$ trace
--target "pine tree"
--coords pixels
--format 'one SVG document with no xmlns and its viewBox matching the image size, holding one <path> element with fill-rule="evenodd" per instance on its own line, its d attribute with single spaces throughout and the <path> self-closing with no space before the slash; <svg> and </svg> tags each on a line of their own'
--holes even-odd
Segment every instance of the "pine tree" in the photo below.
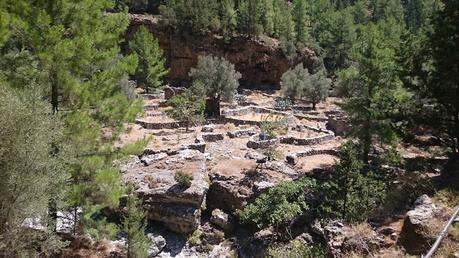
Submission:
<svg viewBox="0 0 459 258">
<path fill-rule="evenodd" d="M 295 29 L 296 41 L 305 44 L 309 38 L 308 25 L 308 20 L 306 6 L 306 0 L 294 0 L 293 3 L 293 8 L 292 10 L 293 14 L 293 18 L 295 25 Z"/>
<path fill-rule="evenodd" d="M 239 85 L 239 79 L 241 78 L 241 74 L 235 70 L 234 65 L 222 57 L 206 56 L 200 56 L 199 60 L 196 68 L 191 68 L 190 75 L 193 79 L 193 83 L 197 88 L 201 88 L 201 85 L 205 85 L 205 93 L 207 97 L 206 110 L 206 114 L 220 116 L 220 101 L 222 100 L 231 101 Z"/>
<path fill-rule="evenodd" d="M 133 99 L 128 93 L 124 83 L 127 75 L 134 72 L 137 60 L 134 56 L 124 56 L 120 54 L 120 40 L 129 23 L 127 13 L 106 14 L 106 10 L 114 7 L 114 2 L 102 0 L 88 0 L 76 2 L 71 0 L 47 1 L 14 1 L 14 8 L 6 9 L 14 19 L 10 26 L 10 37 L 2 50 L 2 64 L 1 75 L 11 88 L 26 89 L 37 86 L 36 92 L 42 95 L 37 99 L 50 99 L 52 111 L 57 118 L 61 119 L 64 127 L 64 138 L 72 152 L 65 162 L 70 172 L 69 184 L 65 196 L 66 204 L 71 207 L 82 207 L 84 216 L 81 224 L 88 231 L 93 224 L 99 226 L 90 215 L 107 206 L 116 208 L 122 189 L 118 170 L 112 165 L 113 155 L 112 142 L 122 130 L 122 123 L 133 120 L 142 107 L 141 100 Z M 56 152 L 64 151 L 58 148 Z"/>
<path fill-rule="evenodd" d="M 126 245 L 126 253 L 128 258 L 144 258 L 148 257 L 148 249 L 151 241 L 148 236 L 145 235 L 146 221 L 146 213 L 143 209 L 139 200 L 132 191 L 127 195 L 126 200 L 125 215 L 123 216 L 121 229 L 126 235 L 127 240 Z"/>
<path fill-rule="evenodd" d="M 327 69 L 329 71 L 333 74 L 339 69 L 348 67 L 350 59 L 350 53 L 356 38 L 354 21 L 349 9 L 346 9 L 341 11 L 331 12 L 324 14 L 323 20 L 317 29 L 319 30 L 318 41 L 319 45 L 324 49 L 324 62 Z"/>
<path fill-rule="evenodd" d="M 221 28 L 223 35 L 227 38 L 233 33 L 237 25 L 237 14 L 235 8 L 235 4 L 233 0 L 222 0 L 220 4 L 220 22 Z"/>
<path fill-rule="evenodd" d="M 340 86 L 346 89 L 347 96 L 343 106 L 349 115 L 354 128 L 353 135 L 359 139 L 362 147 L 362 154 L 364 163 L 368 165 L 370 149 L 373 143 L 373 136 L 377 134 L 381 142 L 392 143 L 396 141 L 397 137 L 393 129 L 391 121 L 391 117 L 396 115 L 408 101 L 409 94 L 401 88 L 401 83 L 397 75 L 397 66 L 395 62 L 395 52 L 386 41 L 376 25 L 368 25 L 366 31 L 362 35 L 353 51 L 353 58 L 357 65 L 344 70 L 339 73 L 340 82 Z"/>
<path fill-rule="evenodd" d="M 259 35 L 263 33 L 263 21 L 262 19 L 264 15 L 264 8 L 262 0 L 240 0 L 238 7 L 238 25 L 239 31 L 246 34 L 255 35 Z"/>
<path fill-rule="evenodd" d="M 264 5 L 264 12 L 262 18 L 264 30 L 265 35 L 273 36 L 274 32 L 275 23 L 274 19 L 275 15 L 274 6 L 273 0 L 264 0 L 263 7 Z"/>
<path fill-rule="evenodd" d="M 159 45 L 158 40 L 153 37 L 146 27 L 142 26 L 135 34 L 133 39 L 129 42 L 129 46 L 133 52 L 137 55 L 138 63 L 135 75 L 138 83 L 144 88 L 146 93 L 149 93 L 151 87 L 156 90 L 162 85 L 161 78 L 169 72 L 165 67 L 165 60 L 163 56 L 163 52 Z"/>
<path fill-rule="evenodd" d="M 455 157 L 459 157 L 459 80 L 458 76 L 459 72 L 459 57 L 455 50 L 459 44 L 459 29 L 457 25 L 459 22 L 459 2 L 450 0 L 445 0 L 443 9 L 437 12 L 433 21 L 434 31 L 430 36 L 428 46 L 430 49 L 433 60 L 433 70 L 426 91 L 427 95 L 435 100 L 437 104 L 437 110 L 441 117 L 440 122 L 436 125 L 440 130 L 444 132 L 448 143 Z"/>
<path fill-rule="evenodd" d="M 372 173 L 362 174 L 363 165 L 358 156 L 357 150 L 352 142 L 347 142 L 342 148 L 339 163 L 335 165 L 334 170 L 329 181 L 323 185 L 323 191 L 325 194 L 324 200 L 321 206 L 321 210 L 326 214 L 333 217 L 338 217 L 348 222 L 364 221 L 379 204 L 383 202 L 385 195 L 385 187 L 383 182 Z"/>
</svg>

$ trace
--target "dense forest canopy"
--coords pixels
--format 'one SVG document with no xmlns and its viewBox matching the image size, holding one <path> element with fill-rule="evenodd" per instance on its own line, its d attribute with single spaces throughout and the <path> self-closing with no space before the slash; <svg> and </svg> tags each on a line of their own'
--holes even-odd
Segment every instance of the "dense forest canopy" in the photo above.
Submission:
<svg viewBox="0 0 459 258">
<path fill-rule="evenodd" d="M 55 255 L 70 244 L 58 235 L 57 213 L 72 214 L 69 235 L 76 236 L 90 235 L 95 240 L 112 239 L 121 233 L 126 240 L 126 256 L 131 257 L 146 257 L 150 239 L 145 234 L 148 215 L 134 187 L 121 179 L 120 165 L 130 157 L 141 158 L 150 138 L 146 137 L 122 146 L 116 145 L 123 133 L 128 133 L 126 126 L 145 113 L 167 106 L 161 117 L 168 116 L 185 124 L 185 135 L 193 125 L 215 122 L 221 115 L 220 101 L 245 105 L 248 101 L 238 93 L 240 73 L 231 62 L 220 56 L 203 55 L 195 68 L 190 70 L 191 86 L 163 103 L 152 105 L 144 112 L 144 102 L 138 93 L 145 93 L 146 102 L 163 89 L 169 68 L 160 43 L 147 27 L 140 27 L 130 42 L 126 42 L 130 10 L 156 10 L 161 28 L 171 34 L 185 34 L 197 37 L 210 34 L 223 38 L 228 45 L 233 38 L 272 38 L 278 43 L 289 62 L 305 48 L 313 50 L 319 58 L 315 68 L 309 70 L 302 64 L 292 64 L 279 81 L 282 89 L 273 101 L 276 108 L 286 110 L 299 103 L 311 104 L 312 111 L 332 93 L 338 98 L 349 128 L 343 138 L 343 146 L 333 152 L 342 159 L 334 164 L 326 182 L 309 178 L 284 182 L 261 193 L 251 203 L 233 213 L 246 228 L 271 229 L 283 241 L 292 237 L 295 223 L 307 216 L 323 219 L 339 219 L 347 223 L 367 221 L 382 213 L 383 208 L 400 208 L 389 201 L 397 190 L 395 171 L 413 169 L 405 164 L 396 147 L 418 144 L 420 135 L 431 137 L 442 155 L 448 158 L 441 187 L 456 188 L 459 183 L 458 161 L 459 155 L 459 2 L 455 0 L 179 0 L 156 1 L 110 0 L 1 0 L 0 5 L 0 257 L 29 257 Z M 262 129 L 260 137 L 276 138 L 274 131 L 282 131 L 282 122 L 265 120 L 253 123 Z M 178 169 L 175 173 L 176 188 L 185 192 L 196 178 Z M 255 169 L 245 171 L 245 178 L 257 173 L 258 166 L 276 159 L 279 149 L 267 148 Z M 320 244 L 303 251 L 307 257 L 325 257 Z M 44 227 L 31 231 L 26 222 L 37 218 Z M 414 197 L 408 194 L 404 197 L 403 210 L 412 203 Z M 419 189 L 420 182 L 410 182 L 411 189 Z M 163 183 L 153 178 L 147 184 L 153 185 Z M 105 214 L 123 214 L 112 220 Z M 122 51 L 121 45 L 126 46 L 129 51 Z M 162 157 L 174 154 L 169 150 Z"/>
</svg>

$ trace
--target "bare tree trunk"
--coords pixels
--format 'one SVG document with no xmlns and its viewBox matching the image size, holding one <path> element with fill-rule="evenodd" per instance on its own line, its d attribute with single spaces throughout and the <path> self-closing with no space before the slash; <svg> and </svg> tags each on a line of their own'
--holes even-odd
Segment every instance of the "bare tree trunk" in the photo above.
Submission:
<svg viewBox="0 0 459 258">
<path fill-rule="evenodd" d="M 347 210 L 348 194 L 347 196 L 348 192 L 349 175 L 347 173 L 345 177 L 345 182 L 344 197 L 343 205 L 342 210 L 342 219 L 345 220 L 346 220 L 347 214 Z"/>
<path fill-rule="evenodd" d="M 53 115 L 58 113 L 58 99 L 59 91 L 57 81 L 57 77 L 54 72 L 53 74 L 52 72 L 51 79 L 51 101 Z"/>
<path fill-rule="evenodd" d="M 363 127 L 363 153 L 363 157 L 362 157 L 364 164 L 368 164 L 369 162 L 369 155 L 371 143 L 370 122 L 371 124 L 370 119 L 371 118 L 367 117 Z"/>
<path fill-rule="evenodd" d="M 455 131 L 455 136 L 453 140 L 454 141 L 453 154 L 454 158 L 458 158 L 457 157 L 459 154 L 459 111 L 456 111 L 455 118 L 454 116 L 455 125 L 453 130 Z"/>
</svg>

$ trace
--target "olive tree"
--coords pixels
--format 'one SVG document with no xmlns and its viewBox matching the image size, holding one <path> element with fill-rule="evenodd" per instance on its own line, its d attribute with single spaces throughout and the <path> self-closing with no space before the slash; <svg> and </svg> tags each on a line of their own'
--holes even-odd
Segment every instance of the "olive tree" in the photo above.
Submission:
<svg viewBox="0 0 459 258">
<path fill-rule="evenodd" d="M 220 100 L 228 101 L 232 100 L 239 85 L 239 79 L 241 78 L 241 74 L 235 70 L 234 65 L 222 57 L 206 56 L 200 56 L 199 60 L 196 68 L 191 68 L 190 75 L 193 79 L 193 85 L 203 85 L 205 89 L 205 93 L 207 98 L 206 105 L 206 114 L 211 116 L 216 115 L 220 115 Z"/>
<path fill-rule="evenodd" d="M 312 108 L 315 109 L 316 108 L 316 104 L 323 100 L 327 97 L 328 93 L 328 89 L 330 84 L 330 79 L 326 78 L 323 72 L 319 72 L 315 74 L 310 74 L 307 68 L 304 68 L 303 64 L 301 63 L 285 72 L 281 78 L 281 87 L 283 95 L 293 103 L 298 99 L 305 98 L 312 103 Z"/>
</svg>

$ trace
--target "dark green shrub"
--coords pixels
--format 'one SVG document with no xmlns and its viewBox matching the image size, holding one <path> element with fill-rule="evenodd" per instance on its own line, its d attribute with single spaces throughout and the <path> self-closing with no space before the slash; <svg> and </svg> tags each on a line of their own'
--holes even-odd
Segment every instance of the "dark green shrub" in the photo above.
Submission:
<svg viewBox="0 0 459 258">
<path fill-rule="evenodd" d="M 271 226 L 273 226 L 279 229 L 283 227 L 288 229 L 291 223 L 309 209 L 309 207 L 306 201 L 306 194 L 312 192 L 316 187 L 316 183 L 314 179 L 306 178 L 306 177 L 297 181 L 287 182 L 283 182 L 276 186 L 268 190 L 268 192 L 260 195 L 254 202 L 246 206 L 242 211 L 237 211 L 242 221 L 255 223 L 260 228 L 265 228 Z"/>
</svg>

